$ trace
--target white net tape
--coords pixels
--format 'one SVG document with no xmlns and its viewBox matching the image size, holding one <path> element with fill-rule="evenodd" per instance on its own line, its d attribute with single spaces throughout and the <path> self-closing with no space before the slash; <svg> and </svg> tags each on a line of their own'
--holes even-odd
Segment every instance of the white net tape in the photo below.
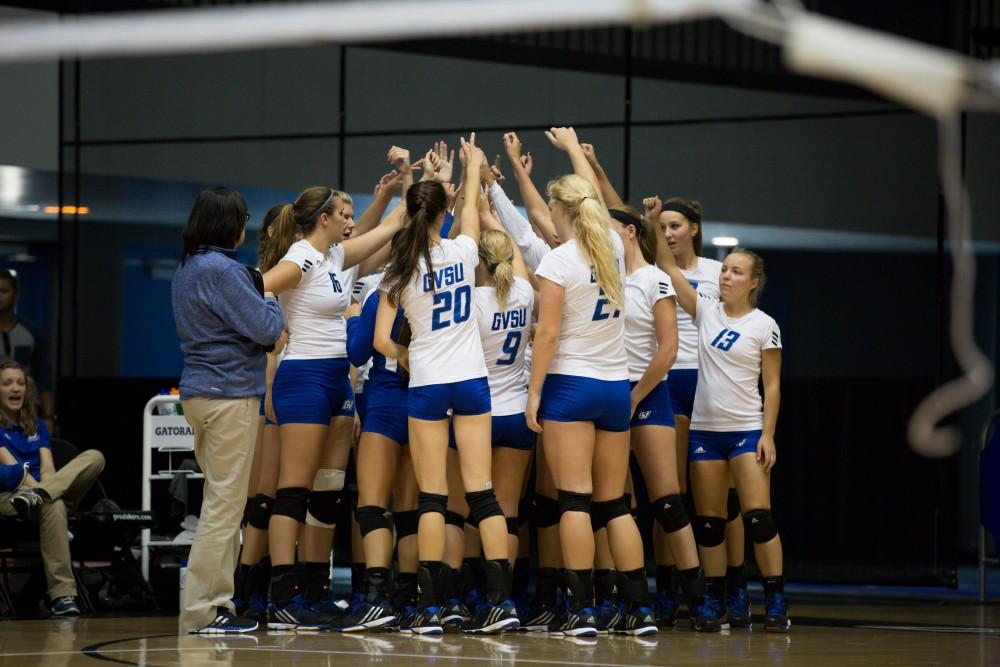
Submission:
<svg viewBox="0 0 1000 667">
<path fill-rule="evenodd" d="M 783 47 L 788 67 L 801 73 L 852 82 L 938 119 L 940 130 L 940 172 L 947 204 L 948 234 L 954 269 L 951 298 L 950 341 L 964 375 L 937 389 L 921 403 L 912 417 L 908 433 L 913 449 L 926 456 L 949 456 L 961 445 L 958 430 L 937 426 L 942 419 L 981 398 L 993 384 L 993 368 L 973 339 L 973 296 L 976 269 L 970 241 L 970 213 L 962 179 L 958 114 L 965 109 L 1000 110 L 1000 64 L 972 60 L 959 54 L 809 14 L 794 0 L 782 0 L 773 5 L 753 0 L 496 0 L 474 3 L 467 0 L 384 0 L 171 10 L 128 14 L 65 16 L 48 20 L 21 20 L 0 24 L 0 63 L 58 58 L 126 56 L 220 51 L 328 43 L 361 43 L 447 36 L 620 25 L 641 26 L 711 17 L 724 18 L 733 28 Z"/>
</svg>

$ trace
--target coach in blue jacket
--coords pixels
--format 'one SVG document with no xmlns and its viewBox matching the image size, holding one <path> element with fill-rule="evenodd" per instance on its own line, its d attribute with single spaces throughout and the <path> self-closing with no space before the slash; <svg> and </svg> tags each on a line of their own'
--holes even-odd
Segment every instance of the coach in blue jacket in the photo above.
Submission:
<svg viewBox="0 0 1000 667">
<path fill-rule="evenodd" d="M 180 632 L 216 633 L 253 631 L 257 623 L 233 616 L 230 604 L 234 589 L 233 577 L 239 546 L 239 528 L 245 502 L 255 440 L 259 402 L 264 390 L 266 360 L 264 348 L 274 345 L 284 328 L 282 313 L 274 296 L 262 294 L 262 281 L 255 280 L 254 272 L 236 261 L 236 249 L 243 241 L 249 216 L 242 195 L 223 187 L 200 192 L 183 231 L 183 257 L 172 282 L 172 306 L 185 363 L 179 387 L 184 414 L 195 434 L 195 456 L 205 476 L 204 498 L 197 531 L 190 553 L 180 619 Z"/>
</svg>

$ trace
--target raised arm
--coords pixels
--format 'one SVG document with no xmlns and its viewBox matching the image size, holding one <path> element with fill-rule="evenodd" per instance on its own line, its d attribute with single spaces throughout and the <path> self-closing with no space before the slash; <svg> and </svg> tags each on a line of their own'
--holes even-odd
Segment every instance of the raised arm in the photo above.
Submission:
<svg viewBox="0 0 1000 667">
<path fill-rule="evenodd" d="M 515 133 L 511 132 L 504 135 L 503 139 L 505 151 L 511 164 L 511 168 L 518 186 L 530 223 L 536 228 L 543 239 L 551 248 L 560 243 L 546 201 L 536 188 L 530 177 L 530 167 L 532 163 L 530 153 L 526 156 L 522 156 L 522 143 Z"/>
<path fill-rule="evenodd" d="M 554 127 L 544 133 L 550 142 L 558 149 L 567 153 L 576 174 L 588 180 L 597 191 L 602 207 L 607 208 L 607 204 L 601 194 L 601 185 L 580 144 L 575 131 L 572 127 Z M 611 219 L 608 215 L 609 225 Z"/>
<path fill-rule="evenodd" d="M 512 263 L 513 272 L 516 277 L 520 277 L 528 281 L 532 286 L 533 290 L 537 292 L 538 288 L 538 282 L 533 270 L 527 266 L 520 250 L 516 242 L 511 245 L 513 245 L 514 257 Z M 509 234 L 505 229 L 491 209 L 488 197 L 482 197 L 480 204 L 480 220 L 482 229 L 491 229 L 500 231 Z"/>
<path fill-rule="evenodd" d="M 460 138 L 461 148 L 460 155 L 464 166 L 462 193 L 464 200 L 460 211 L 460 215 L 456 216 L 461 225 L 460 234 L 468 236 L 478 245 L 480 233 L 479 212 L 478 213 L 479 200 L 482 195 L 480 168 L 485 162 L 485 156 L 482 150 L 475 145 L 475 133 L 471 133 L 469 141 Z"/>
<path fill-rule="evenodd" d="M 665 238 L 665 226 L 659 223 L 659 215 L 662 210 L 662 203 L 658 196 L 643 199 L 646 220 L 655 225 L 657 230 L 655 237 L 657 242 L 656 253 L 656 263 L 658 267 L 670 276 L 674 289 L 677 294 L 678 304 L 696 320 L 697 316 L 698 294 L 681 271 Z"/>
<path fill-rule="evenodd" d="M 345 269 L 364 262 L 374 257 L 373 261 L 378 263 L 369 262 L 361 267 L 364 271 L 359 271 L 359 275 L 367 275 L 372 272 L 372 266 L 377 267 L 386 261 L 387 255 L 381 259 L 375 256 L 382 250 L 387 249 L 390 241 L 395 234 L 401 227 L 402 212 L 405 205 L 402 199 L 399 204 L 380 225 L 373 230 L 363 235 L 344 240 L 342 244 L 344 251 L 344 265 Z"/>
<path fill-rule="evenodd" d="M 611 208 L 624 206 L 625 204 L 615 189 L 598 159 L 593 145 L 588 143 L 582 143 L 581 147 L 587 159 L 597 178 L 599 185 L 599 189 L 608 207 Z"/>
<path fill-rule="evenodd" d="M 356 237 L 375 228 L 384 215 L 395 192 L 401 185 L 404 176 L 397 171 L 393 170 L 383 175 L 375 186 L 373 199 L 369 207 L 363 212 L 356 225 L 353 236 Z"/>
</svg>

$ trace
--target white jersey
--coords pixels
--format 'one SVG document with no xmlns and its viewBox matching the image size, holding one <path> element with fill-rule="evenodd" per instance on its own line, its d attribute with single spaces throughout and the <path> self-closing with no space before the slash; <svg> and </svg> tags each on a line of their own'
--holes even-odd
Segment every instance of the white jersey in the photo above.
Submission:
<svg viewBox="0 0 1000 667">
<path fill-rule="evenodd" d="M 703 300 L 698 303 L 698 323 L 700 333 L 699 354 L 700 367 L 690 429 L 721 432 L 761 430 L 763 423 L 763 406 L 759 388 L 763 350 L 782 348 L 780 329 L 772 318 L 757 308 L 736 320 L 726 315 L 723 304 Z"/>
<path fill-rule="evenodd" d="M 344 251 L 341 245 L 331 246 L 326 256 L 319 252 L 304 238 L 292 245 L 281 261 L 291 262 L 298 266 L 302 274 L 300 282 L 296 287 L 281 294 L 279 298 L 289 335 L 284 359 L 318 359 L 346 357 L 346 325 L 343 315 L 350 302 L 351 287 L 357 275 L 357 267 L 344 271 Z"/>
<path fill-rule="evenodd" d="M 530 283 L 522 278 L 516 277 L 507 298 L 506 310 L 501 310 L 495 287 L 476 287 L 476 313 L 488 375 L 493 415 L 500 416 L 524 413 L 527 397 L 527 388 L 524 371 L 525 353 L 529 337 L 534 298 L 534 292 Z"/>
<path fill-rule="evenodd" d="M 440 245 L 430 248 L 432 271 L 428 270 L 424 258 L 420 259 L 417 269 L 404 289 L 400 300 L 411 329 L 411 342 L 409 347 L 410 387 L 451 383 L 488 376 L 476 320 L 473 316 L 475 269 L 478 263 L 478 246 L 469 236 L 459 235 L 455 240 L 442 239 Z"/>
<path fill-rule="evenodd" d="M 352 292 L 352 300 L 363 306 L 368 296 L 373 292 L 378 289 L 384 275 L 384 271 L 366 276 L 360 277 L 354 284 Z M 365 384 L 369 377 L 370 370 L 372 366 L 372 361 L 370 358 L 362 367 L 358 368 L 355 376 L 354 393 L 363 393 Z"/>
<path fill-rule="evenodd" d="M 629 379 L 624 341 L 624 321 L 619 310 L 609 303 L 598 286 L 592 267 L 584 257 L 575 238 L 544 255 L 535 274 L 563 287 L 565 291 L 560 331 L 555 354 L 548 370 L 549 374 L 563 374 L 610 381 Z M 624 250 L 620 237 L 615 233 L 608 230 L 620 276 L 624 285 Z"/>
<path fill-rule="evenodd" d="M 630 381 L 637 382 L 641 379 L 659 346 L 653 311 L 655 304 L 662 299 L 676 299 L 676 294 L 668 275 L 654 265 L 646 265 L 627 276 L 625 280 L 625 345 L 628 357 L 628 371 Z M 666 380 L 666 373 L 662 379 Z"/>
<path fill-rule="evenodd" d="M 688 313 L 682 308 L 678 308 L 677 317 L 678 341 L 678 353 L 672 369 L 695 369 L 699 368 L 698 353 L 698 328 Z M 719 297 L 719 280 L 722 264 L 715 260 L 702 257 L 697 257 L 697 268 L 690 270 L 681 270 L 684 276 L 701 297 L 717 301 Z M 699 309 L 704 304 L 705 300 L 699 299 Z"/>
</svg>

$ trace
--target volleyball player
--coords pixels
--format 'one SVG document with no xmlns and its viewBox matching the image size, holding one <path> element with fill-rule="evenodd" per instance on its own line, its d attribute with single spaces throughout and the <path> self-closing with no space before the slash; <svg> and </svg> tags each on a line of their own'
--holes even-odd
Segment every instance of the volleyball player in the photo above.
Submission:
<svg viewBox="0 0 1000 667">
<path fill-rule="evenodd" d="M 492 632 L 517 628 L 518 620 L 512 604 L 507 599 L 510 575 L 506 524 L 491 483 L 490 397 L 482 346 L 472 311 L 475 266 L 478 262 L 480 177 L 479 168 L 486 158 L 474 144 L 474 135 L 470 142 L 462 141 L 462 155 L 465 166 L 463 190 L 465 198 L 457 224 L 461 224 L 461 234 L 454 240 L 439 238 L 448 200 L 442 184 L 429 180 L 414 185 L 406 194 L 407 225 L 393 239 L 376 323 L 375 348 L 409 369 L 410 378 L 407 402 L 410 450 L 420 490 L 418 535 L 420 598 L 417 613 L 405 615 L 400 622 L 400 631 L 425 634 L 442 632 L 436 588 L 441 583 L 445 541 L 445 515 L 447 508 L 448 409 L 452 410 L 463 483 L 471 515 L 479 524 L 486 562 L 487 582 L 486 600 L 462 629 L 468 632 Z M 408 349 L 392 341 L 391 332 L 398 305 L 403 307 L 413 335 Z"/>
<path fill-rule="evenodd" d="M 685 281 L 672 252 L 658 252 L 658 264 L 674 279 L 680 304 L 691 316 L 699 331 L 699 382 L 692 413 L 689 456 L 697 516 L 696 532 L 707 577 L 720 577 L 725 572 L 726 554 L 723 545 L 730 474 L 736 486 L 747 533 L 753 541 L 756 559 L 763 578 L 765 597 L 765 631 L 787 631 L 790 625 L 785 597 L 781 543 L 771 510 L 770 493 L 770 473 L 776 460 L 774 434 L 780 402 L 781 335 L 775 320 L 755 307 L 765 281 L 763 261 L 757 254 L 738 247 L 727 256 L 720 274 L 720 302 L 703 298 Z M 725 623 L 725 603 L 709 591 L 708 600 Z M 648 207 L 655 213 L 659 203 L 655 197 Z M 758 387 L 762 379 L 764 390 L 763 402 Z"/>
<path fill-rule="evenodd" d="M 343 241 L 348 222 L 344 214 L 344 196 L 330 187 L 312 187 L 299 194 L 294 203 L 285 206 L 277 218 L 275 234 L 265 253 L 270 258 L 281 257 L 265 275 L 265 285 L 281 297 L 289 337 L 285 357 L 279 367 L 273 385 L 273 403 L 282 441 L 277 492 L 269 528 L 269 545 L 272 563 L 270 629 L 319 629 L 328 627 L 331 618 L 305 605 L 294 568 L 297 536 L 308 515 L 320 523 L 332 524 L 343 494 L 344 470 L 320 469 L 331 422 L 350 395 L 344 314 L 350 300 L 351 286 L 349 270 L 365 260 L 374 265 L 375 257 L 399 228 L 399 215 L 393 216 L 371 231 Z M 323 562 L 306 565 L 315 572 L 328 569 L 328 554 Z M 301 240 L 291 242 L 300 233 Z M 360 273 L 371 272 L 366 266 Z"/>
<path fill-rule="evenodd" d="M 676 297 L 670 277 L 655 265 L 657 242 L 656 223 L 646 220 L 631 206 L 609 209 L 625 248 L 625 343 L 632 394 L 631 447 L 636 456 L 650 499 L 650 512 L 666 535 L 670 550 L 679 564 L 681 583 L 688 601 L 692 628 L 698 631 L 715 632 L 721 628 L 711 608 L 704 603 L 704 579 L 700 566 L 696 542 L 680 492 L 676 465 L 674 420 L 667 381 L 668 371 L 676 356 L 677 344 L 677 318 Z"/>
<path fill-rule="evenodd" d="M 549 209 L 562 245 L 544 256 L 536 272 L 541 282 L 539 320 L 535 335 L 526 419 L 534 431 L 545 431 L 546 453 L 557 489 L 561 514 L 559 525 L 564 565 L 562 573 L 568 607 L 550 627 L 551 632 L 574 636 L 593 636 L 597 631 L 593 609 L 594 530 L 606 527 L 616 566 L 622 576 L 622 597 L 628 608 L 624 631 L 641 636 L 658 632 L 647 599 L 642 542 L 624 495 L 629 457 L 630 394 L 622 317 L 624 252 L 620 237 L 609 229 L 610 219 L 596 185 L 596 180 L 572 128 L 554 128 L 546 134 L 554 146 L 568 153 L 577 174 L 564 176 L 548 184 Z"/>
<path fill-rule="evenodd" d="M 288 338 L 284 333 L 272 351 L 267 353 L 267 363 L 265 375 L 265 397 L 261 398 L 260 414 L 243 523 L 243 541 L 235 582 L 234 602 L 236 613 L 266 624 L 267 596 L 270 579 L 270 559 L 267 555 L 267 530 L 277 486 L 280 439 L 271 404 L 271 390 L 280 352 Z M 274 231 L 273 224 L 283 205 L 275 205 L 268 210 L 261 223 L 258 248 L 258 267 L 263 273 L 272 268 L 264 262 L 264 250 Z"/>
<path fill-rule="evenodd" d="M 721 262 L 702 256 L 703 248 L 702 208 L 699 201 L 673 196 L 664 202 L 658 219 L 668 245 L 687 281 L 699 294 L 711 299 L 718 299 Z M 681 492 L 689 502 L 687 476 L 688 434 L 698 376 L 698 332 L 688 313 L 678 308 L 678 354 L 668 379 L 672 404 L 675 414 L 677 442 L 677 469 Z M 708 582 L 708 587 L 717 599 L 725 597 L 730 625 L 734 627 L 750 627 L 750 604 L 744 572 L 744 535 L 736 490 L 731 487 L 727 499 L 726 545 L 728 565 L 725 580 L 713 579 Z M 658 557 L 657 576 L 658 593 L 654 607 L 659 622 L 666 625 L 672 624 L 679 606 L 676 596 L 679 575 L 676 566 L 664 567 Z M 667 543 L 661 527 L 657 527 L 655 537 L 658 545 Z"/>
</svg>

